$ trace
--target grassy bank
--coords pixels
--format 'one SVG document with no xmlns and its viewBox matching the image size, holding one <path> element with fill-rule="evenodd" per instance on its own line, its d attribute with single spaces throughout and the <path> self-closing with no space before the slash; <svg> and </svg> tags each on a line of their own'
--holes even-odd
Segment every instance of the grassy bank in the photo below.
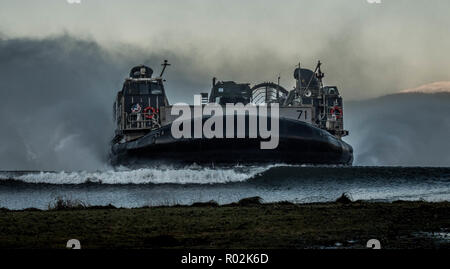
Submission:
<svg viewBox="0 0 450 269">
<path fill-rule="evenodd" d="M 128 209 L 120 209 L 112 207 L 87 207 L 80 205 L 74 207 L 64 206 L 44 211 L 34 210 L 10 211 L 4 209 L 0 211 L 0 248 L 64 248 L 68 239 L 76 238 L 81 241 L 82 248 L 278 248 L 318 248 L 322 247 L 355 248 L 365 248 L 367 240 L 374 238 L 380 240 L 383 248 L 450 248 L 449 238 L 435 236 L 431 233 L 450 231 L 450 203 L 405 202 L 383 203 L 353 202 L 343 200 L 335 203 L 309 204 L 276 203 L 262 204 L 256 199 L 248 199 L 235 204 L 219 206 L 215 203 L 197 204 L 189 206 L 155 207 Z"/>
</svg>

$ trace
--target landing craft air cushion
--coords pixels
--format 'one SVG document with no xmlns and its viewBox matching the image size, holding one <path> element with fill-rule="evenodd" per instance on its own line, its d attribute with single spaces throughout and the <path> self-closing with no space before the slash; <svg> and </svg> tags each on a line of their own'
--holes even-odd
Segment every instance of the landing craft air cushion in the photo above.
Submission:
<svg viewBox="0 0 450 269">
<path fill-rule="evenodd" d="M 324 75 L 319 61 L 314 71 L 297 67 L 294 72 L 296 83 L 295 89 L 288 91 L 277 83 L 267 82 L 250 87 L 250 84 L 241 84 L 231 81 L 217 81 L 214 77 L 210 94 L 203 93 L 194 106 L 184 105 L 184 109 L 195 112 L 189 114 L 183 113 L 183 119 L 180 123 L 180 105 L 169 105 L 162 77 L 168 64 L 165 60 L 160 77 L 153 77 L 153 69 L 143 65 L 132 68 L 129 76 L 118 93 L 114 105 L 114 119 L 116 126 L 115 136 L 112 141 L 111 154 L 111 164 L 129 164 L 137 160 L 162 161 L 185 163 L 247 164 L 256 163 L 331 164 L 351 165 L 353 160 L 353 148 L 341 139 L 348 134 L 343 125 L 343 101 L 336 86 L 323 86 L 322 79 Z M 244 108 L 243 120 L 238 118 L 240 113 L 229 113 L 228 107 Z M 184 136 L 175 135 L 174 130 L 184 130 Z M 213 136 L 206 134 L 205 130 L 208 123 Z M 216 115 L 218 106 L 226 113 Z M 273 146 L 262 146 L 270 142 Z M 211 107 L 216 109 L 211 113 Z M 198 134 L 199 127 L 202 132 Z"/>
</svg>

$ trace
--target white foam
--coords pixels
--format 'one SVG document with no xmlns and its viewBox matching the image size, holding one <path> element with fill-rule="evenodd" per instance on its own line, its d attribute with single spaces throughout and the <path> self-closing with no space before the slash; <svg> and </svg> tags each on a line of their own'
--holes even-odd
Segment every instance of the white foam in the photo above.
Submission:
<svg viewBox="0 0 450 269">
<path fill-rule="evenodd" d="M 214 184 L 246 181 L 258 174 L 270 169 L 272 166 L 246 167 L 216 168 L 205 168 L 193 166 L 182 168 L 174 168 L 168 167 L 129 169 L 122 167 L 105 171 L 93 172 L 88 172 L 84 171 L 78 172 L 36 172 L 17 175 L 0 173 L 1 180 L 12 179 L 30 183 L 65 184 L 80 184 L 88 182 L 93 182 L 107 184 L 146 184 L 150 183 L 157 184 Z"/>
</svg>

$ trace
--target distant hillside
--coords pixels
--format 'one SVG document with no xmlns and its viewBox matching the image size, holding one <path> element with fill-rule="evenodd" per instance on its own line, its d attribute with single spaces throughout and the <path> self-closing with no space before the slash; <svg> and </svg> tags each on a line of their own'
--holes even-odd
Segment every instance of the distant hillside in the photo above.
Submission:
<svg viewBox="0 0 450 269">
<path fill-rule="evenodd" d="M 344 107 L 346 129 L 350 130 L 350 135 L 344 139 L 354 147 L 355 153 L 355 165 L 391 165 L 414 166 L 450 166 L 450 93 L 436 93 L 432 94 L 420 93 L 401 93 L 363 101 L 354 101 L 346 102 Z"/>
<path fill-rule="evenodd" d="M 401 91 L 401 93 L 441 93 L 443 92 L 450 93 L 450 81 L 437 81 L 439 82 L 435 82 L 427 84 L 422 85 L 415 88 L 406 89 Z"/>
</svg>

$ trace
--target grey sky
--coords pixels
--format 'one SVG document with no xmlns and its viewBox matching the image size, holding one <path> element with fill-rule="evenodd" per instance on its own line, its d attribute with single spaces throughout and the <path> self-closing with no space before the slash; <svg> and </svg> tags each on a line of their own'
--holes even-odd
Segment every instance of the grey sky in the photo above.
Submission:
<svg viewBox="0 0 450 269">
<path fill-rule="evenodd" d="M 132 46 L 151 53 L 187 55 L 190 60 L 183 68 L 192 68 L 194 73 L 201 73 L 201 78 L 217 76 L 221 79 L 257 82 L 276 79 L 277 74 L 281 73 L 283 86 L 293 86 L 292 71 L 298 60 L 312 67 L 317 59 L 323 60 L 327 74 L 326 81 L 340 86 L 347 100 L 374 97 L 431 82 L 450 80 L 450 54 L 447 50 L 450 46 L 450 0 L 382 0 L 382 4 L 370 4 L 365 0 L 272 1 L 172 0 L 159 1 L 127 0 L 81 0 L 81 4 L 68 4 L 66 0 L 0 0 L 0 33 L 7 38 L 24 37 L 41 38 L 65 32 L 83 39 L 92 39 L 112 51 L 121 52 L 124 46 Z"/>
</svg>

